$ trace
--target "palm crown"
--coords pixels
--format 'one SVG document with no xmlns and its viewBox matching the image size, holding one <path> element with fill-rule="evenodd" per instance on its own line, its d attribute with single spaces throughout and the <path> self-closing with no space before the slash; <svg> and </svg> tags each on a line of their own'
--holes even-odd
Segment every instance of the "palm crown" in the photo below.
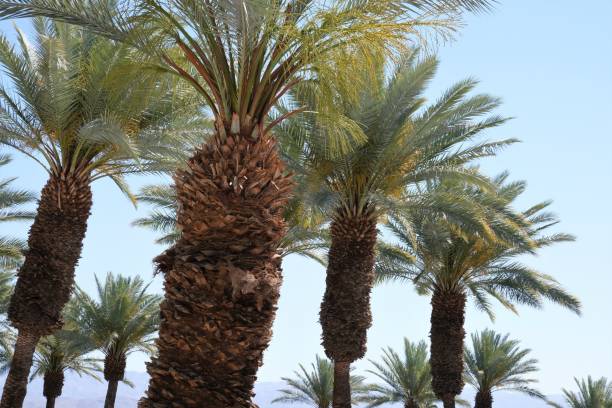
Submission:
<svg viewBox="0 0 612 408">
<path fill-rule="evenodd" d="M 586 379 L 573 379 L 578 387 L 578 392 L 563 389 L 563 394 L 568 405 L 572 408 L 608 408 L 612 407 L 612 382 L 609 382 L 604 376 L 598 379 L 594 379 L 590 376 Z M 558 404 L 550 404 L 556 407 L 560 407 Z"/>
</svg>

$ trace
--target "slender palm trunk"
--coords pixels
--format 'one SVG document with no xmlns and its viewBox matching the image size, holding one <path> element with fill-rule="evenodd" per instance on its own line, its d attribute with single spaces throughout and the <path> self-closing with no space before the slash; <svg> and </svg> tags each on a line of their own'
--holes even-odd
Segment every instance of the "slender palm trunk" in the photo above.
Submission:
<svg viewBox="0 0 612 408">
<path fill-rule="evenodd" d="M 493 400 L 492 393 L 489 391 L 483 390 L 485 391 L 478 391 L 475 397 L 475 408 L 492 408 L 493 404 Z"/>
<path fill-rule="evenodd" d="M 320 316 L 323 332 L 323 346 L 328 357 L 335 363 L 333 408 L 349 408 L 351 399 L 350 382 L 348 372 L 353 361 L 363 357 L 366 351 L 367 330 L 371 325 L 370 296 L 373 282 L 374 249 L 376 241 L 376 221 L 373 208 L 367 208 L 360 213 L 353 213 L 345 209 L 338 209 L 331 225 L 331 244 L 328 256 L 329 261 L 326 279 L 326 289 L 321 306 Z"/>
<path fill-rule="evenodd" d="M 125 375 L 126 363 L 127 356 L 123 353 L 113 353 L 107 352 L 104 363 L 104 379 L 108 382 L 106 395 L 105 399 L 104 408 L 114 408 L 115 404 L 118 387 L 119 382 L 123 380 Z"/>
<path fill-rule="evenodd" d="M 463 370 L 463 344 L 465 336 L 464 326 L 466 297 L 464 293 L 444 292 L 436 290 L 432 296 L 431 333 L 431 353 L 432 387 L 437 397 L 442 400 L 445 408 L 455 408 L 455 399 L 462 391 L 464 385 L 462 376 Z"/>
<path fill-rule="evenodd" d="M 253 140 L 245 136 L 235 135 L 224 138 L 217 135 L 194 154 L 188 163 L 188 169 L 176 172 L 175 181 L 179 208 L 177 221 L 182 233 L 179 241 L 168 251 L 156 259 L 165 276 L 165 298 L 161 305 L 161 324 L 157 344 L 158 354 L 147 367 L 151 377 L 146 397 L 140 401 L 140 407 L 179 406 L 183 407 L 234 408 L 251 407 L 254 383 L 263 352 L 268 346 L 282 279 L 278 251 L 278 241 L 287 233 L 282 211 L 290 196 L 292 184 L 278 155 L 275 141 L 269 135 Z"/>
<path fill-rule="evenodd" d="M 59 372 L 49 372 L 44 374 L 43 394 L 46 398 L 46 408 L 54 408 L 56 399 L 61 395 L 64 383 L 64 375 L 63 370 Z"/>
<path fill-rule="evenodd" d="M 20 352 L 14 354 L 9 373 L 4 388 L 0 408 L 20 408 L 26 395 L 28 375 L 31 366 L 34 349 L 40 337 L 50 334 L 62 326 L 61 311 L 69 299 L 74 281 L 74 271 L 82 250 L 82 246 L 92 202 L 88 175 L 77 176 L 69 174 L 61 177 L 52 176 L 42 190 L 35 220 L 29 232 L 28 247 L 24 262 L 17 275 L 17 282 L 9 306 L 8 317 L 22 339 Z"/>
</svg>

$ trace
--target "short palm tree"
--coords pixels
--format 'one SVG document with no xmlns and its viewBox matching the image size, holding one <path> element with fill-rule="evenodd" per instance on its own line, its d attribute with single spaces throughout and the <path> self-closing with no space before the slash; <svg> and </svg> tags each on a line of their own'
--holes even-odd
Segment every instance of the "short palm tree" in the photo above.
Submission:
<svg viewBox="0 0 612 408">
<path fill-rule="evenodd" d="M 539 308 L 546 298 L 577 313 L 581 310 L 579 301 L 564 290 L 551 276 L 540 273 L 516 261 L 517 256 L 532 254 L 542 247 L 574 239 L 566 234 L 543 235 L 545 230 L 558 222 L 554 215 L 543 211 L 551 202 L 543 202 L 509 218 L 516 220 L 510 226 L 507 221 L 492 216 L 491 225 L 502 232 L 496 239 L 485 238 L 481 233 L 450 223 L 444 218 L 413 208 L 402 216 L 393 218 L 388 226 L 401 243 L 390 251 L 380 254 L 379 279 L 404 280 L 414 284 L 419 293 L 431 296 L 431 360 L 434 391 L 446 408 L 455 406 L 455 398 L 463 389 L 463 352 L 465 308 L 468 295 L 472 297 L 478 308 L 485 311 L 493 318 L 490 299 L 496 299 L 506 308 L 516 312 L 514 304 L 522 304 Z M 495 213 L 512 214 L 511 204 L 525 189 L 525 182 L 506 183 L 508 175 L 504 173 L 492 181 L 498 188 L 493 192 L 470 186 L 449 182 L 434 187 L 434 195 L 452 196 L 455 189 L 464 191 L 487 212 L 487 208 L 495 208 Z"/>
<path fill-rule="evenodd" d="M 367 1 L 235 0 L 185 1 L 139 0 L 128 3 L 102 0 L 75 2 L 71 0 L 0 0 L 0 17 L 43 15 L 86 26 L 105 36 L 131 44 L 141 51 L 159 59 L 160 68 L 184 79 L 197 90 L 214 117 L 215 133 L 203 147 L 193 151 L 185 169 L 178 170 L 174 178 L 179 205 L 178 222 L 182 236 L 172 248 L 157 260 L 165 276 L 166 300 L 162 305 L 162 320 L 157 355 L 149 366 L 150 385 L 142 404 L 181 404 L 188 407 L 206 405 L 212 408 L 232 406 L 249 407 L 257 371 L 270 338 L 281 281 L 277 250 L 285 231 L 283 209 L 291 195 L 292 181 L 277 151 L 272 129 L 295 111 L 270 119 L 269 114 L 287 92 L 306 79 L 318 78 L 322 83 L 347 82 L 354 67 L 368 67 L 372 53 L 392 54 L 406 46 L 405 40 L 424 27 L 445 30 L 456 27 L 454 19 L 444 18 L 462 9 L 480 9 L 488 5 L 488 0 L 373 0 Z M 340 59 L 343 63 L 334 67 L 332 62 Z"/>
<path fill-rule="evenodd" d="M 272 401 L 274 403 L 282 402 L 301 403 L 318 408 L 331 408 L 332 404 L 334 373 L 333 365 L 329 360 L 316 356 L 316 360 L 311 366 L 311 371 L 308 371 L 304 366 L 300 365 L 300 370 L 295 372 L 295 378 L 281 378 L 285 381 L 287 388 L 280 390 L 281 396 Z M 350 379 L 352 387 L 352 403 L 356 404 L 360 402 L 367 393 L 368 388 L 364 382 L 366 378 L 358 375 L 351 375 Z"/>
<path fill-rule="evenodd" d="M 370 393 L 364 401 L 368 402 L 368 407 L 375 407 L 385 404 L 402 403 L 405 408 L 435 408 L 436 397 L 431 387 L 431 372 L 427 345 L 423 340 L 416 345 L 405 338 L 403 356 L 390 348 L 383 350 L 382 362 L 370 361 L 376 369 L 367 371 L 379 378 L 383 383 L 370 386 Z"/>
<path fill-rule="evenodd" d="M 153 340 L 159 325 L 159 310 L 160 296 L 147 293 L 148 287 L 140 277 L 130 278 L 108 273 L 104 282 L 100 282 L 96 276 L 98 299 L 94 299 L 77 286 L 73 301 L 66 310 L 66 320 L 70 328 L 79 332 L 82 338 L 88 338 L 90 346 L 104 352 L 104 377 L 108 382 L 107 392 L 104 407 L 109 408 L 114 407 L 119 382 L 124 380 L 127 356 L 134 351 L 142 351 L 150 354 L 154 351 Z"/>
<path fill-rule="evenodd" d="M 97 379 L 96 373 L 102 370 L 97 359 L 86 356 L 91 350 L 87 343 L 74 338 L 70 333 L 64 333 L 61 331 L 53 335 L 45 337 L 39 343 L 34 358 L 33 367 L 33 371 L 29 379 L 32 380 L 37 377 L 43 377 L 43 394 L 46 398 L 46 408 L 54 408 L 56 399 L 61 395 L 64 384 L 65 373 L 71 371 L 81 376 L 86 375 L 91 376 Z"/>
<path fill-rule="evenodd" d="M 31 220 L 35 215 L 31 212 L 20 209 L 24 205 L 32 202 L 36 199 L 32 193 L 22 190 L 13 189 L 10 185 L 15 179 L 11 178 L 0 180 L 0 223 L 18 220 Z M 26 245 L 23 241 L 5 236 L 0 236 L 0 271 L 10 270 L 16 268 L 22 260 L 23 256 L 23 251 Z M 10 162 L 9 156 L 5 155 L 0 155 L 0 168 Z M 6 313 L 4 307 L 1 313 Z"/>
<path fill-rule="evenodd" d="M 580 380 L 576 378 L 574 380 L 578 388 L 578 393 L 569 390 L 563 389 L 563 393 L 566 401 L 570 408 L 612 408 L 612 382 L 609 382 L 605 377 L 595 380 L 589 376 L 586 380 L 582 379 Z M 557 404 L 551 403 L 550 405 L 560 408 L 562 407 Z"/>
<path fill-rule="evenodd" d="M 471 348 L 465 349 L 465 375 L 467 383 L 473 386 L 477 392 L 475 399 L 475 408 L 491 408 L 493 404 L 493 391 L 506 390 L 520 392 L 539 399 L 546 399 L 544 395 L 536 389 L 532 388 L 532 384 L 538 381 L 527 376 L 538 371 L 537 360 L 529 358 L 530 349 L 521 349 L 519 341 L 510 339 L 508 335 L 502 335 L 490 330 L 485 330 L 480 333 L 471 334 Z"/>
<path fill-rule="evenodd" d="M 61 327 L 61 311 L 69 299 L 74 279 L 74 270 L 80 256 L 92 203 L 90 184 L 103 177 L 109 177 L 126 193 L 127 187 L 122 176 L 127 173 L 156 170 L 159 165 L 158 156 L 162 151 L 160 144 L 168 132 L 162 132 L 171 118 L 173 102 L 170 96 L 171 80 L 160 81 L 156 70 L 134 73 L 133 52 L 125 47 L 76 27 L 37 17 L 33 22 L 34 34 L 32 43 L 19 31 L 17 37 L 18 46 L 12 46 L 5 36 L 0 36 L 0 64 L 11 87 L 0 87 L 0 143 L 23 153 L 46 170 L 48 179 L 41 192 L 35 219 L 29 233 L 27 254 L 20 269 L 8 316 L 18 333 L 14 360 L 6 382 L 0 407 L 21 407 L 26 391 L 28 374 L 37 341 Z"/>
<path fill-rule="evenodd" d="M 367 331 L 371 324 L 370 297 L 374 276 L 373 271 L 378 222 L 383 220 L 386 213 L 407 204 L 416 205 L 416 197 L 406 198 L 410 188 L 416 190 L 419 185 L 443 177 L 458 178 L 480 183 L 483 178 L 463 166 L 468 162 L 492 154 L 515 141 L 475 142 L 485 130 L 505 123 L 505 118 L 488 114 L 499 105 L 499 99 L 486 95 L 469 95 L 477 83 L 470 80 L 460 82 L 448 90 L 438 101 L 427 106 L 423 95 L 428 83 L 435 74 L 438 63 L 434 57 L 422 58 L 418 51 L 408 53 L 390 76 L 386 75 L 384 61 L 376 61 L 379 71 L 355 102 L 347 102 L 339 89 L 335 102 L 343 115 L 356 124 L 363 138 L 360 144 L 346 154 L 330 155 L 325 151 L 326 133 L 337 131 L 320 123 L 316 115 L 304 115 L 304 126 L 311 134 L 300 138 L 301 127 L 290 120 L 280 127 L 278 134 L 285 149 L 296 156 L 295 171 L 306 173 L 304 185 L 311 186 L 310 197 L 330 218 L 331 245 L 328 254 L 326 286 L 320 314 L 325 352 L 335 365 L 335 406 L 348 407 L 349 385 L 347 376 L 352 362 L 363 357 L 366 351 Z M 305 87 L 304 91 L 293 95 L 299 104 L 307 106 L 310 112 L 318 109 L 311 90 Z M 483 228 L 482 219 L 476 217 L 473 222 Z"/>
</svg>

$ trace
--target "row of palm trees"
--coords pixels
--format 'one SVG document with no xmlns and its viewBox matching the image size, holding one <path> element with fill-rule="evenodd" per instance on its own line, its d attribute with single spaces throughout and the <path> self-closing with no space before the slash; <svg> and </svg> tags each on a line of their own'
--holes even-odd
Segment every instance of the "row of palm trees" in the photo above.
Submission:
<svg viewBox="0 0 612 408">
<path fill-rule="evenodd" d="M 513 310 L 516 303 L 539 307 L 546 298 L 577 312 L 580 304 L 553 279 L 516 262 L 516 257 L 571 237 L 564 234 L 546 236 L 541 232 L 556 222 L 544 202 L 521 212 L 513 209 L 513 201 L 524 189 L 524 183 L 508 182 L 505 174 L 492 179 L 478 171 L 476 160 L 494 155 L 516 140 L 481 141 L 480 134 L 507 121 L 493 113 L 500 101 L 488 95 L 472 95 L 476 83 L 469 79 L 456 84 L 430 105 L 423 95 L 438 62 L 415 47 L 432 33 L 449 35 L 458 27 L 460 13 L 488 8 L 488 0 L 331 1 L 285 0 L 132 1 L 0 0 L 0 17 L 31 17 L 35 35 L 32 43 L 19 31 L 16 46 L 0 36 L 0 62 L 12 88 L 0 88 L 0 142 L 40 163 L 48 173 L 7 314 L 18 335 L 0 407 L 21 407 L 37 343 L 63 326 L 63 310 L 70 298 L 93 199 L 90 184 L 108 176 L 134 201 L 123 176 L 134 173 L 173 172 L 173 194 L 164 196 L 163 211 L 175 211 L 165 239 L 172 246 L 155 260 L 165 279 L 157 352 L 148 366 L 151 381 L 141 407 L 170 406 L 249 407 L 257 371 L 269 341 L 282 279 L 282 255 L 301 252 L 327 264 L 326 289 L 320 312 L 325 352 L 334 364 L 333 407 L 346 408 L 351 404 L 350 365 L 366 354 L 367 330 L 371 324 L 370 293 L 375 280 L 403 279 L 432 298 L 431 357 L 433 391 L 446 407 L 453 407 L 462 387 L 465 304 L 468 296 L 491 315 L 490 298 Z M 401 246 L 381 242 L 378 229 L 390 229 L 401 241 Z M 122 359 L 109 361 L 109 379 L 116 382 Z"/>
<path fill-rule="evenodd" d="M 471 335 L 471 345 L 465 352 L 465 362 L 464 375 L 468 384 L 475 390 L 474 408 L 491 408 L 493 404 L 493 393 L 499 391 L 509 391 L 522 393 L 540 399 L 548 404 L 559 408 L 561 406 L 549 400 L 532 385 L 538 381 L 530 376 L 538 371 L 537 360 L 529 357 L 530 350 L 521 348 L 518 341 L 488 329 Z M 351 373 L 350 378 L 352 387 L 351 396 L 353 404 L 361 404 L 369 408 L 392 404 L 400 404 L 406 408 L 435 408 L 438 399 L 432 388 L 432 375 L 426 342 L 414 343 L 405 338 L 403 352 L 398 352 L 390 348 L 384 349 L 380 361 L 369 360 L 373 369 L 367 370 L 379 383 L 367 384 L 366 377 Z M 287 387 L 280 390 L 281 396 L 275 399 L 272 403 L 300 403 L 317 408 L 332 408 L 333 380 L 333 364 L 328 360 L 317 356 L 310 370 L 301 365 L 293 378 L 283 378 Z M 578 387 L 578 393 L 563 389 L 566 402 L 570 408 L 606 408 L 612 406 L 612 383 L 605 378 L 594 380 L 590 377 L 586 380 L 576 380 Z M 468 402 L 457 397 L 457 405 L 469 407 L 473 406 Z"/>
</svg>

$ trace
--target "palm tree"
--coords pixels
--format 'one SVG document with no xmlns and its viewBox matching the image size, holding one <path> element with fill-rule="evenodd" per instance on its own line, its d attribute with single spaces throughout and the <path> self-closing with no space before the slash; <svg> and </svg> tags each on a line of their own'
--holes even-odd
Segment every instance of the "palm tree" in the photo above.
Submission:
<svg viewBox="0 0 612 408">
<path fill-rule="evenodd" d="M 29 220 L 33 218 L 33 213 L 21 209 L 20 207 L 33 201 L 35 197 L 32 193 L 22 190 L 18 190 L 11 188 L 10 184 L 16 179 L 13 178 L 0 180 L 0 223 L 18 220 Z M 4 272 L 16 268 L 22 260 L 25 247 L 25 243 L 18 239 L 0 236 L 0 271 Z M 0 167 L 4 166 L 10 162 L 10 156 L 0 154 Z M 6 313 L 5 302 L 4 304 L 5 297 L 2 295 L 2 310 L 0 313 Z"/>
<path fill-rule="evenodd" d="M 169 92 L 172 82 L 158 80 L 159 74 L 153 70 L 136 73 L 132 61 L 133 52 L 109 40 L 99 38 L 82 29 L 62 23 L 55 23 L 43 18 L 33 20 L 35 34 L 32 43 L 19 31 L 17 36 L 19 47 L 13 47 L 4 36 L 0 36 L 0 63 L 11 83 L 11 88 L 0 87 L 0 143 L 23 153 L 46 170 L 48 179 L 41 193 L 35 220 L 29 232 L 28 250 L 19 272 L 14 294 L 9 307 L 8 317 L 18 332 L 14 358 L 5 386 L 0 407 L 20 407 L 25 396 L 28 376 L 35 347 L 39 339 L 61 327 L 61 311 L 69 298 L 92 204 L 90 184 L 103 177 L 109 177 L 125 192 L 129 194 L 123 176 L 127 173 L 157 170 L 159 163 L 157 159 L 163 152 L 161 142 L 167 138 L 167 125 L 171 117 L 173 101 Z"/>
<path fill-rule="evenodd" d="M 426 107 L 423 94 L 428 83 L 435 74 L 438 63 L 434 57 L 421 58 L 417 50 L 405 56 L 391 76 L 386 76 L 383 61 L 378 62 L 379 71 L 362 90 L 361 99 L 353 103 L 346 102 L 340 91 L 335 102 L 345 117 L 357 124 L 364 140 L 349 153 L 332 156 L 325 151 L 326 134 L 336 131 L 321 124 L 317 116 L 305 115 L 306 128 L 310 129 L 310 137 L 300 136 L 301 127 L 289 121 L 280 127 L 279 134 L 283 145 L 293 145 L 285 148 L 296 157 L 295 172 L 307 173 L 305 185 L 315 188 L 310 194 L 317 205 L 331 218 L 331 244 L 328 254 L 326 288 L 319 317 L 323 328 L 323 346 L 328 357 L 334 362 L 336 371 L 334 406 L 348 407 L 348 373 L 351 362 L 363 357 L 366 351 L 367 331 L 371 324 L 370 295 L 374 277 L 373 270 L 377 237 L 377 224 L 387 212 L 406 205 L 422 205 L 417 194 L 406 200 L 410 188 L 417 190 L 421 184 L 442 177 L 452 177 L 483 183 L 482 177 L 464 168 L 465 163 L 478 158 L 492 155 L 515 140 L 478 143 L 472 141 L 485 130 L 502 124 L 507 119 L 493 115 L 479 122 L 478 117 L 486 116 L 499 105 L 499 100 L 487 95 L 468 96 L 477 83 L 470 80 L 460 82 L 451 88 L 435 103 Z M 310 111 L 317 111 L 316 101 L 312 101 L 312 91 L 307 88 L 293 97 Z M 486 228 L 481 218 L 473 220 L 482 229 Z"/>
<path fill-rule="evenodd" d="M 608 382 L 607 378 L 603 377 L 597 380 L 592 379 L 590 375 L 586 380 L 574 378 L 575 383 L 578 387 L 578 393 L 564 389 L 563 392 L 567 404 L 572 408 L 612 408 L 612 382 Z M 550 403 L 550 405 L 560 408 L 562 407 L 558 404 Z"/>
<path fill-rule="evenodd" d="M 551 276 L 540 273 L 516 261 L 516 257 L 535 252 L 542 247 L 574 239 L 566 234 L 542 235 L 545 230 L 558 222 L 554 215 L 543 211 L 551 204 L 544 201 L 511 218 L 516 221 L 509 227 L 508 222 L 492 217 L 491 225 L 499 230 L 498 239 L 488 239 L 479 233 L 450 223 L 444 218 L 413 208 L 402 216 L 393 217 L 388 227 L 401 242 L 401 246 L 391 246 L 393 250 L 379 253 L 379 279 L 411 281 L 419 293 L 431 296 L 431 361 L 434 391 L 446 408 L 455 406 L 455 397 L 461 393 L 463 386 L 463 351 L 465 308 L 468 294 L 474 299 L 477 307 L 494 317 L 489 298 L 497 299 L 506 309 L 516 312 L 515 303 L 540 308 L 545 298 L 579 314 L 580 302 L 564 290 Z M 511 204 L 525 189 L 525 182 L 506 183 L 508 174 L 504 173 L 492 181 L 498 187 L 494 192 L 451 182 L 442 183 L 434 187 L 433 196 L 452 197 L 456 189 L 464 191 L 487 212 L 487 208 L 495 208 L 497 213 L 513 214 Z"/>
<path fill-rule="evenodd" d="M 531 350 L 527 349 L 521 349 L 519 341 L 510 339 L 508 334 L 502 335 L 488 329 L 471 335 L 472 349 L 465 349 L 465 375 L 467 383 L 473 386 L 477 391 L 475 399 L 475 408 L 491 408 L 493 404 L 493 392 L 499 390 L 506 390 L 517 391 L 543 400 L 547 398 L 539 391 L 530 386 L 538 381 L 525 376 L 538 371 L 536 359 L 527 358 Z"/>
<path fill-rule="evenodd" d="M 85 375 L 91 376 L 97 379 L 96 372 L 101 371 L 97 359 L 85 356 L 91 350 L 85 342 L 76 339 L 68 333 L 64 333 L 60 331 L 53 335 L 43 338 L 38 345 L 34 358 L 33 367 L 33 371 L 30 377 L 30 381 L 37 377 L 43 377 L 44 381 L 43 386 L 43 395 L 47 398 L 46 408 L 54 408 L 56 399 L 61 395 L 64 383 L 65 372 L 71 371 L 76 373 L 80 376 Z"/>
<path fill-rule="evenodd" d="M 74 303 L 70 304 L 66 312 L 66 318 L 69 326 L 80 333 L 81 337 L 88 338 L 92 347 L 100 350 L 105 354 L 104 365 L 104 377 L 108 382 L 107 392 L 104 407 L 109 408 L 114 407 L 118 385 L 119 381 L 124 381 L 127 356 L 134 351 L 153 352 L 153 337 L 159 327 L 159 304 L 161 300 L 161 296 L 146 293 L 148 288 L 140 277 L 132 278 L 114 275 L 110 272 L 103 283 L 96 278 L 98 300 L 94 299 L 77 286 L 74 297 Z"/>
<path fill-rule="evenodd" d="M 436 397 L 431 387 L 431 373 L 427 345 L 423 340 L 416 345 L 405 338 L 403 356 L 399 355 L 396 351 L 390 348 L 383 350 L 382 362 L 370 361 L 374 366 L 375 370 L 368 370 L 384 383 L 370 386 L 370 393 L 364 401 L 368 402 L 368 407 L 374 407 L 389 403 L 402 403 L 405 408 L 435 408 Z"/>
<path fill-rule="evenodd" d="M 318 78 L 322 83 L 349 82 L 351 68 L 369 66 L 370 56 L 375 53 L 393 54 L 406 46 L 406 39 L 424 26 L 445 30 L 456 27 L 454 19 L 439 18 L 463 9 L 480 9 L 489 4 L 487 0 L 385 0 L 324 2 L 295 0 L 228 0 L 182 1 L 140 0 L 126 3 L 102 0 L 79 2 L 68 0 L 0 0 L 0 17 L 43 15 L 90 27 L 100 34 L 131 44 L 143 52 L 160 58 L 160 67 L 184 79 L 198 91 L 214 116 L 216 134 L 191 156 L 185 169 L 178 170 L 174 178 L 179 205 L 178 220 L 181 237 L 174 246 L 157 260 L 165 276 L 166 300 L 162 305 L 162 320 L 157 344 L 159 352 L 147 369 L 152 377 L 143 405 L 176 403 L 184 406 L 251 407 L 251 393 L 263 352 L 269 342 L 282 280 L 276 250 L 285 232 L 282 209 L 290 198 L 292 182 L 278 153 L 271 130 L 295 111 L 269 120 L 269 113 L 285 94 L 305 79 Z M 330 61 L 342 59 L 342 70 L 331 69 Z"/>
<path fill-rule="evenodd" d="M 281 396 L 271 402 L 276 403 L 280 402 L 303 403 L 318 408 L 331 408 L 332 404 L 334 373 L 333 364 L 328 360 L 317 355 L 315 363 L 311 364 L 311 371 L 309 372 L 304 366 L 300 364 L 300 371 L 295 371 L 295 378 L 282 378 L 287 385 L 287 388 L 280 390 Z M 352 387 L 352 403 L 358 404 L 367 394 L 368 387 L 364 383 L 365 377 L 357 375 L 351 375 L 350 379 Z"/>
</svg>

